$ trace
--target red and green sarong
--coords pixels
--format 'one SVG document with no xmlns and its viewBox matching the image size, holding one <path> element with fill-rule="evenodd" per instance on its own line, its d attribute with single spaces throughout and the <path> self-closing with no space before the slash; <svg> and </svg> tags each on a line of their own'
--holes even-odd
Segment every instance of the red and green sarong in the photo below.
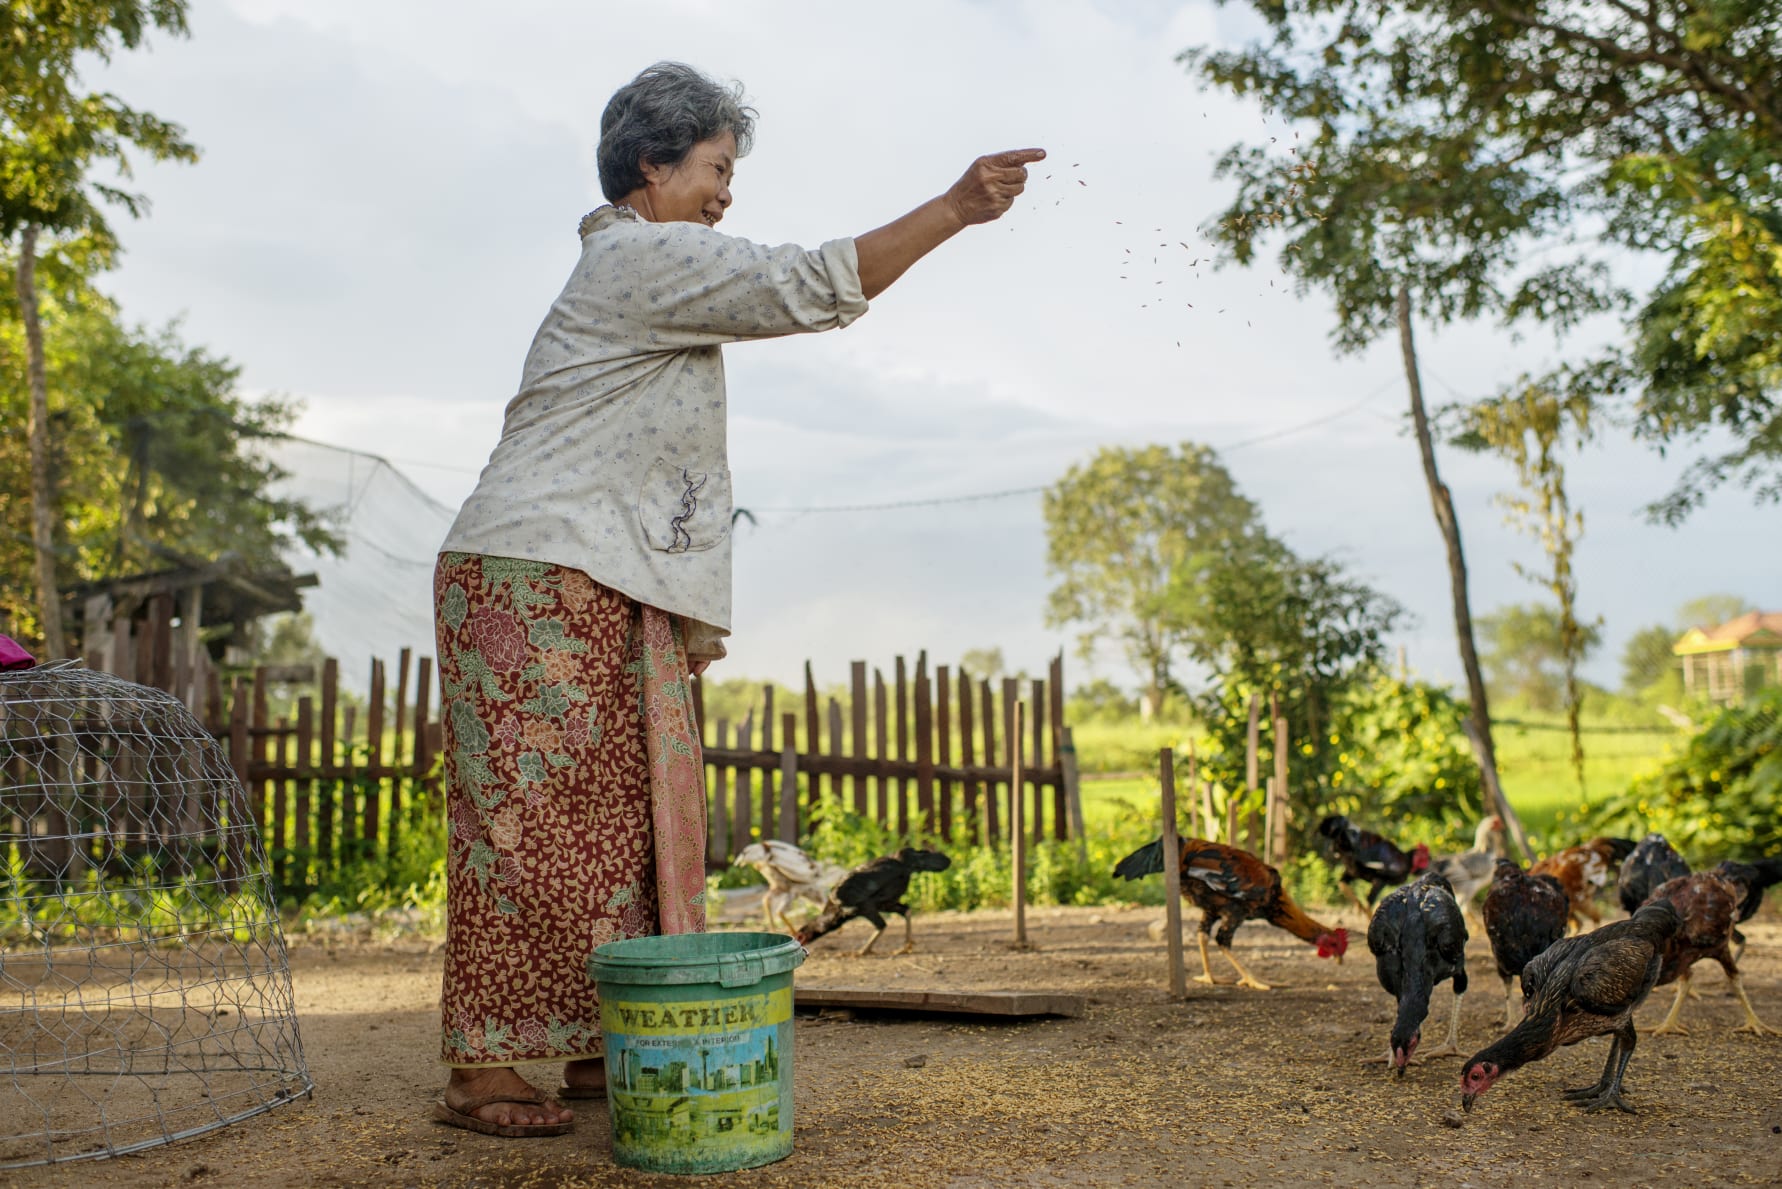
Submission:
<svg viewBox="0 0 1782 1189">
<path fill-rule="evenodd" d="M 545 563 L 449 552 L 440 556 L 435 575 L 437 650 L 444 704 L 444 771 L 448 825 L 446 958 L 441 1003 L 443 1061 L 461 1067 L 579 1059 L 602 1054 L 597 998 L 585 966 L 592 949 L 613 939 L 704 931 L 705 792 L 684 644 L 678 618 L 599 585 L 580 571 Z"/>
</svg>

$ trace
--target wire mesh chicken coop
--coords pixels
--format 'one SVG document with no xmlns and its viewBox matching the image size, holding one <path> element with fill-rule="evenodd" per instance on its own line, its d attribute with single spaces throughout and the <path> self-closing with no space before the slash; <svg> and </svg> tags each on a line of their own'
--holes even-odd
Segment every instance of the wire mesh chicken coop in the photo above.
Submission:
<svg viewBox="0 0 1782 1189">
<path fill-rule="evenodd" d="M 0 1169 L 127 1153 L 223 1127 L 305 1095 L 313 1088 L 301 1052 L 285 945 L 272 896 L 259 831 L 224 752 L 181 702 L 166 693 L 72 665 L 0 673 L 0 1028 Z"/>
</svg>

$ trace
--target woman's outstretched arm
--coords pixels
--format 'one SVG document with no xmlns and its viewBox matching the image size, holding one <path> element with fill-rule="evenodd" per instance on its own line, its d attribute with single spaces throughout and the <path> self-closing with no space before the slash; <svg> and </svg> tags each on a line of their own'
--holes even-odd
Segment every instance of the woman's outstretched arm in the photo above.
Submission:
<svg viewBox="0 0 1782 1189">
<path fill-rule="evenodd" d="M 980 157 L 949 190 L 889 224 L 855 238 L 860 280 L 865 297 L 870 301 L 884 291 L 916 261 L 967 226 L 991 221 L 1004 214 L 1023 190 L 1027 176 L 1026 165 L 1044 159 L 1044 149 L 1021 149 Z"/>
</svg>

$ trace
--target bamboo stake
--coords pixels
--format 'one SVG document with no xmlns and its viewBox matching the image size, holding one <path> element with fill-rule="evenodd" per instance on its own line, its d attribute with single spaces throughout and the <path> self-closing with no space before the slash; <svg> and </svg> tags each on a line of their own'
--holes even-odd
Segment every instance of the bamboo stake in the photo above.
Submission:
<svg viewBox="0 0 1782 1189">
<path fill-rule="evenodd" d="M 1186 997 L 1186 979 L 1183 958 L 1180 880 L 1181 849 L 1176 816 L 1176 795 L 1172 748 L 1163 748 L 1161 754 L 1162 840 L 1167 947 L 1170 995 L 1178 999 Z"/>
</svg>

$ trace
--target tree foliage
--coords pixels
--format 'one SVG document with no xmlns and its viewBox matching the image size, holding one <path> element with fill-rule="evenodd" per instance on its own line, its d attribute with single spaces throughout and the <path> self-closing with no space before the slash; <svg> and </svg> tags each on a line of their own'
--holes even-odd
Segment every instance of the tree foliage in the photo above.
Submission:
<svg viewBox="0 0 1782 1189">
<path fill-rule="evenodd" d="M 1423 314 L 1443 322 L 1493 313 L 1509 323 L 1530 317 L 1563 332 L 1594 312 L 1633 308 L 1628 336 L 1595 359 L 1554 372 L 1546 382 L 1600 403 L 1619 402 L 1639 434 L 1664 447 L 1695 441 L 1712 429 L 1730 434 L 1735 446 L 1697 461 L 1653 512 L 1675 521 L 1717 484 L 1735 479 L 1774 499 L 1782 492 L 1782 100 L 1782 5 L 1776 0 L 1657 0 L 1641 5 L 1569 0 L 1251 0 L 1268 29 L 1265 41 L 1235 52 L 1190 51 L 1183 58 L 1203 80 L 1254 98 L 1287 122 L 1225 153 L 1219 169 L 1239 182 L 1238 198 L 1219 223 L 1219 237 L 1246 263 L 1277 230 L 1285 239 L 1284 261 L 1304 283 L 1330 289 L 1337 298 L 1339 348 L 1357 349 L 1387 329 L 1392 288 L 1404 282 Z M 1628 249 L 1655 254 L 1663 273 L 1640 294 L 1622 290 L 1609 269 Z"/>
<path fill-rule="evenodd" d="M 28 225 L 61 234 L 61 242 L 107 249 L 116 243 L 102 206 L 118 205 L 134 216 L 146 207 L 141 195 L 93 177 L 94 166 L 107 164 L 128 180 L 132 148 L 154 159 L 196 160 L 197 152 L 178 125 L 131 107 L 110 93 L 83 91 L 78 68 L 90 60 L 108 61 L 116 51 L 138 49 L 153 29 L 181 37 L 187 33 L 185 0 L 8 0 L 0 14 L 0 172 L 0 237 L 9 239 Z"/>
<path fill-rule="evenodd" d="M 1663 625 L 1652 625 L 1637 631 L 1629 638 L 1623 648 L 1621 660 L 1623 692 L 1635 695 L 1652 688 L 1678 669 L 1677 659 L 1672 650 L 1678 634 Z"/>
<path fill-rule="evenodd" d="M 1634 782 L 1626 792 L 1604 803 L 1594 815 L 1596 825 L 1606 833 L 1662 832 L 1698 866 L 1724 859 L 1782 855 L 1782 689 L 1765 690 L 1742 705 L 1722 708 L 1659 770 Z"/>
<path fill-rule="evenodd" d="M 1048 626 L 1082 625 L 1079 642 L 1086 655 L 1102 640 L 1116 645 L 1146 682 L 1147 707 L 1155 713 L 1172 682 L 1172 666 L 1186 650 L 1191 629 L 1182 617 L 1177 593 L 1198 583 L 1205 568 L 1263 533 L 1259 512 L 1207 446 L 1185 442 L 1179 447 L 1103 448 L 1088 462 L 1071 467 L 1044 496 L 1048 570 L 1057 581 L 1048 598 Z"/>
<path fill-rule="evenodd" d="M 1566 654 L 1560 613 L 1548 604 L 1517 604 L 1480 617 L 1479 623 L 1486 640 L 1485 666 L 1495 689 L 1525 701 L 1531 709 L 1546 711 L 1559 710 L 1564 704 L 1564 667 Z M 1579 625 L 1581 657 L 1587 657 L 1601 644 L 1600 628 L 1593 624 Z"/>
<path fill-rule="evenodd" d="M 124 324 L 110 302 L 90 289 L 75 286 L 65 298 L 48 299 L 43 310 L 46 369 L 57 399 L 52 410 L 52 477 L 57 560 L 66 581 L 79 582 L 232 554 L 255 566 L 274 566 L 295 540 L 320 551 L 339 545 L 326 522 L 303 504 L 271 494 L 281 474 L 255 444 L 284 430 L 296 414 L 292 405 L 273 399 L 250 400 L 236 391 L 237 368 L 227 360 L 183 343 L 172 328 L 153 331 Z M 18 434 L 0 434 L 0 607 L 9 608 L 12 631 L 33 638 L 37 628 L 32 562 L 27 444 Z M 16 307 L 0 294 L 0 424 L 22 424 L 28 394 Z"/>
</svg>

